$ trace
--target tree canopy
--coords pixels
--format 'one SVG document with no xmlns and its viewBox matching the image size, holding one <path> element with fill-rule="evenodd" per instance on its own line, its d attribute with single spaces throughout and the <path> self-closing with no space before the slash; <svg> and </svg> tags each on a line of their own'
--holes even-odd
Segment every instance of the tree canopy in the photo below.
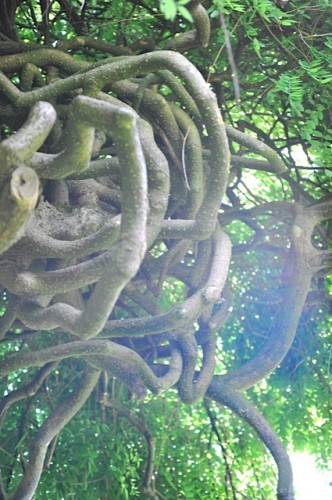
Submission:
<svg viewBox="0 0 332 500">
<path fill-rule="evenodd" d="M 331 456 L 331 305 L 332 161 L 331 146 L 332 18 L 328 0 L 204 0 L 130 0 L 125 2 L 58 0 L 0 0 L 0 306 L 1 396 L 0 499 L 107 499 L 294 498 L 292 470 L 288 449 L 313 453 L 321 466 L 327 466 Z"/>
</svg>

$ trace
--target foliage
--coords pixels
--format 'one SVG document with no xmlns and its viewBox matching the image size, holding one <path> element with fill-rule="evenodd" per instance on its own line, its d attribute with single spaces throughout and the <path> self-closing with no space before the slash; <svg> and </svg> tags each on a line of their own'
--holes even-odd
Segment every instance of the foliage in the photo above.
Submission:
<svg viewBox="0 0 332 500">
<path fill-rule="evenodd" d="M 2 124 L 0 150 L 0 272 L 1 434 L 0 462 L 2 471 L 0 498 L 144 498 L 270 498 L 293 499 L 291 469 L 286 449 L 311 453 L 324 468 L 332 456 L 330 419 L 331 369 L 331 239 L 331 119 L 330 84 L 332 79 L 330 6 L 328 1 L 215 0 L 206 2 L 179 0 L 112 2 L 59 2 L 3 2 L 0 7 L 0 119 Z"/>
<path fill-rule="evenodd" d="M 188 21 L 193 22 L 193 19 L 190 13 L 185 6 L 191 0 L 160 0 L 160 10 L 165 14 L 165 18 L 173 21 L 178 13 L 181 15 Z"/>
</svg>

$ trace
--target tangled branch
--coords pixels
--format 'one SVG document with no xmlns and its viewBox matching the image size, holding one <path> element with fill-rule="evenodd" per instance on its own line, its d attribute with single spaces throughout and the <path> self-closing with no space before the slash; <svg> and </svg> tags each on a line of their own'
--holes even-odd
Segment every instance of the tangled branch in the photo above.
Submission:
<svg viewBox="0 0 332 500">
<path fill-rule="evenodd" d="M 233 220 L 246 220 L 247 211 L 235 202 L 234 207 L 223 204 L 226 192 L 231 200 L 233 181 L 244 167 L 267 172 L 292 183 L 281 158 L 274 150 L 252 137 L 224 124 L 215 96 L 196 68 L 180 53 L 198 44 L 205 47 L 209 38 L 208 18 L 200 2 L 191 2 L 189 8 L 197 28 L 169 42 L 166 50 L 107 58 L 94 64 L 81 62 L 64 51 L 94 44 L 83 38 L 57 49 L 41 48 L 0 56 L 0 91 L 5 104 L 0 114 L 11 123 L 11 132 L 0 145 L 1 164 L 0 223 L 0 287 L 9 297 L 0 324 L 2 342 L 8 344 L 8 352 L 2 361 L 0 373 L 3 377 L 17 370 L 40 367 L 39 371 L 3 400 L 1 409 L 36 392 L 54 367 L 76 359 L 83 374 L 69 401 L 62 402 L 49 415 L 30 441 L 28 462 L 22 480 L 11 498 L 32 498 L 39 482 L 49 444 L 90 396 L 102 371 L 106 371 L 128 386 L 133 394 L 142 399 L 148 389 L 156 394 L 176 386 L 181 401 L 191 405 L 206 396 L 229 407 L 250 424 L 271 451 L 279 468 L 278 499 L 293 498 L 291 466 L 285 449 L 263 418 L 240 393 L 266 377 L 278 366 L 291 347 L 314 275 L 331 264 L 331 253 L 313 246 L 313 234 L 319 224 L 332 217 L 331 198 L 315 204 L 275 202 L 250 209 L 253 217 L 275 211 L 289 227 L 289 239 L 282 250 L 286 256 L 280 287 L 282 298 L 265 344 L 255 357 L 223 375 L 214 375 L 218 332 L 230 313 L 226 285 L 231 258 L 231 242 L 226 228 Z M 177 280 L 183 293 L 174 306 L 162 305 L 159 300 L 171 278 Z M 151 449 L 144 487 L 150 495 L 154 453 Z M 251 223 L 256 236 L 250 248 L 266 244 L 258 223 Z M 121 407 L 116 406 L 150 441 L 150 433 Z M 244 154 L 231 156 L 228 141 L 244 149 Z M 40 347 L 44 331 L 51 333 Z M 265 160 L 245 155 L 255 153 Z M 41 185 L 43 196 L 38 204 Z"/>
</svg>

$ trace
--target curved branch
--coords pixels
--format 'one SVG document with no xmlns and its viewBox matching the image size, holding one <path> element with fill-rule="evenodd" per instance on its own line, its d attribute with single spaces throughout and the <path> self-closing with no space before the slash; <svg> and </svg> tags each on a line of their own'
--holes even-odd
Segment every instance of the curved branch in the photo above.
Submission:
<svg viewBox="0 0 332 500">
<path fill-rule="evenodd" d="M 109 371 L 126 383 L 131 383 L 131 376 L 137 376 L 152 392 L 156 393 L 174 386 L 177 382 L 180 376 L 182 369 L 182 362 L 180 352 L 174 347 L 172 350 L 172 355 L 168 371 L 161 377 L 156 377 L 152 370 L 138 354 L 131 349 L 107 340 L 94 339 L 85 341 L 75 342 L 70 342 L 57 346 L 29 352 L 11 353 L 5 356 L 2 361 L 0 371 L 0 376 L 3 376 L 11 372 L 21 368 L 35 366 L 42 366 L 49 362 L 60 361 L 72 357 L 79 357 L 86 358 L 87 362 L 95 367 L 99 370 L 104 370 Z"/>
<path fill-rule="evenodd" d="M 228 235 L 217 228 L 215 235 L 214 253 L 207 279 L 203 287 L 181 304 L 175 307 L 170 311 L 153 317 L 110 321 L 105 324 L 105 336 L 119 337 L 126 336 L 140 336 L 148 334 L 154 334 L 191 325 L 206 307 L 213 304 L 220 299 L 221 292 L 226 281 L 231 254 L 231 244 Z M 97 324 L 101 324 L 100 315 L 100 304 L 91 312 L 89 318 L 83 319 L 85 315 L 66 303 L 58 303 L 45 308 L 40 307 L 36 302 L 26 301 L 20 308 L 18 316 L 28 327 L 40 329 L 53 329 L 59 326 L 65 330 L 79 336 L 89 338 L 95 330 L 95 326 L 91 324 L 94 317 L 98 315 Z M 31 293 L 42 293 L 48 290 L 55 293 L 57 276 L 61 277 L 61 286 L 59 291 L 66 291 L 96 280 L 104 272 L 104 284 L 110 288 L 110 283 L 104 271 L 104 266 L 111 262 L 110 257 L 114 254 L 110 251 L 88 263 L 83 263 L 73 267 L 73 276 L 69 279 L 71 268 L 37 274 L 25 272 L 25 279 L 19 285 L 25 295 L 30 286 Z M 42 275 L 44 282 L 39 289 L 38 280 Z M 92 268 L 93 279 L 89 280 L 89 272 Z M 62 290 L 62 281 L 67 286 L 66 290 Z M 75 268 L 79 269 L 80 273 L 75 273 Z M 91 268 L 94 262 L 96 267 Z M 9 281 L 7 287 L 11 286 Z"/>
<path fill-rule="evenodd" d="M 121 216 L 116 216 L 111 219 L 104 222 L 101 228 L 87 236 L 72 240 L 65 240 L 57 238 L 47 234 L 37 227 L 37 224 L 31 224 L 27 230 L 25 235 L 16 247 L 11 249 L 10 254 L 12 256 L 21 255 L 24 251 L 30 251 L 34 252 L 35 257 L 54 258 L 79 258 L 95 252 L 106 250 L 114 245 L 119 238 L 121 222 Z M 91 223 L 91 218 L 86 221 Z"/>
<path fill-rule="evenodd" d="M 305 209 L 299 205 L 295 205 L 295 215 L 291 231 L 291 247 L 283 271 L 283 282 L 280 288 L 282 299 L 279 310 L 270 329 L 269 336 L 265 344 L 256 356 L 238 368 L 223 376 L 224 383 L 236 390 L 244 390 L 252 386 L 270 374 L 280 363 L 286 355 L 292 345 L 310 286 L 314 269 L 310 268 L 309 263 L 313 253 L 311 242 L 311 236 L 315 223 Z"/>
<path fill-rule="evenodd" d="M 17 313 L 18 309 L 21 299 L 13 295 L 10 296 L 4 314 L 0 318 L 0 340 L 4 338 L 7 332 L 11 327 L 16 318 Z"/>
<path fill-rule="evenodd" d="M 229 172 L 230 158 L 225 128 L 215 97 L 201 75 L 192 64 L 180 54 L 168 51 L 163 51 L 130 57 L 97 67 L 81 74 L 72 75 L 65 79 L 57 81 L 44 88 L 34 90 L 30 92 L 22 93 L 9 81 L 0 80 L 0 85 L 9 98 L 17 105 L 28 106 L 47 96 L 47 99 L 60 95 L 67 91 L 82 87 L 91 94 L 96 95 L 106 85 L 111 85 L 116 82 L 140 74 L 144 74 L 167 68 L 182 79 L 196 102 L 206 128 L 208 146 L 211 151 L 211 170 L 207 181 L 206 196 L 197 217 L 197 221 L 191 224 L 202 239 L 206 238 L 213 232 L 219 207 L 226 190 Z"/>
<path fill-rule="evenodd" d="M 166 44 L 166 50 L 172 50 L 182 53 L 197 47 L 207 47 L 210 37 L 210 20 L 206 11 L 199 1 L 191 1 L 187 7 L 194 21 L 196 29 L 183 33 L 177 37 L 174 38 Z"/>
<path fill-rule="evenodd" d="M 99 375 L 98 371 L 93 370 L 84 372 L 75 390 L 71 393 L 69 398 L 61 403 L 44 422 L 34 437 L 29 448 L 29 460 L 26 466 L 23 478 L 16 490 L 12 496 L 12 500 L 32 499 L 38 484 L 43 468 L 44 461 L 48 446 L 52 440 L 75 415 L 81 408 L 90 395 L 98 381 Z"/>
<path fill-rule="evenodd" d="M 291 463 L 288 455 L 281 441 L 277 436 L 268 423 L 258 411 L 241 395 L 235 390 L 224 384 L 223 377 L 215 376 L 207 392 L 207 396 L 221 404 L 226 406 L 236 413 L 239 417 L 246 421 L 256 432 L 270 451 L 278 467 L 278 481 L 277 496 L 278 500 L 294 500 L 293 485 L 293 479 Z"/>
<path fill-rule="evenodd" d="M 57 362 L 52 362 L 43 366 L 34 377 L 33 380 L 26 385 L 14 391 L 3 397 L 0 401 L 0 430 L 1 428 L 7 412 L 12 405 L 16 402 L 21 400 L 32 396 L 36 393 L 41 386 L 44 381 L 47 377 L 57 365 Z"/>
<path fill-rule="evenodd" d="M 56 114 L 52 105 L 47 102 L 37 102 L 30 110 L 27 120 L 17 133 L 4 140 L 0 145 L 1 166 L 0 177 L 10 173 L 17 167 L 29 164 L 33 154 L 40 148 L 49 134 L 56 120 Z"/>
<path fill-rule="evenodd" d="M 9 73 L 19 71 L 22 67 L 28 63 L 31 63 L 38 67 L 47 68 L 50 64 L 60 69 L 65 72 L 70 74 L 74 72 L 79 71 L 88 66 L 87 62 L 78 61 L 72 56 L 56 49 L 43 48 L 39 48 L 35 50 L 27 50 L 26 52 L 22 52 L 10 55 L 0 56 L 0 70 L 5 73 Z"/>
<path fill-rule="evenodd" d="M 146 250 L 146 231 L 148 204 L 147 197 L 147 183 L 145 162 L 136 126 L 135 115 L 128 110 L 124 109 L 89 98 L 81 96 L 75 99 L 75 109 L 81 121 L 103 129 L 109 128 L 118 152 L 118 156 L 121 169 L 121 181 L 123 196 L 120 237 L 115 246 L 103 256 L 104 263 L 108 263 L 106 268 L 102 265 L 99 270 L 99 279 L 83 312 L 74 309 L 72 316 L 66 318 L 66 329 L 82 338 L 91 338 L 98 334 L 103 328 L 107 319 L 110 314 L 119 295 L 126 284 L 138 271 Z M 20 309 L 20 319 L 28 325 L 31 314 L 38 316 L 38 310 L 43 315 L 43 310 L 37 305 L 33 306 L 26 303 Z M 59 310 L 60 314 L 59 322 L 63 325 L 63 315 L 68 307 L 73 310 L 71 306 L 60 304 L 53 311 Z M 45 276 L 49 278 L 49 272 Z"/>
<path fill-rule="evenodd" d="M 261 141 L 251 136 L 233 128 L 232 126 L 226 125 L 227 136 L 231 139 L 246 147 L 255 153 L 266 158 L 270 165 L 276 175 L 281 175 L 287 173 L 287 169 L 284 163 L 277 153 L 271 148 Z"/>
</svg>

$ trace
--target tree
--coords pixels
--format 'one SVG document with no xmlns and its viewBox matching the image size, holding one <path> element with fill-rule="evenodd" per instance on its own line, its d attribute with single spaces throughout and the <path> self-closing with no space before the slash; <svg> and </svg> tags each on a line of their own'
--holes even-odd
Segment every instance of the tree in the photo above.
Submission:
<svg viewBox="0 0 332 500">
<path fill-rule="evenodd" d="M 271 498 L 271 476 L 263 470 L 260 442 L 268 448 L 277 466 L 277 498 L 293 499 L 292 471 L 289 457 L 280 437 L 298 448 L 312 445 L 309 432 L 322 439 L 314 444 L 321 460 L 328 459 L 327 350 L 331 283 L 324 279 L 331 267 L 330 239 L 332 211 L 328 144 L 331 134 L 327 85 L 332 79 L 329 51 L 331 44 L 327 2 L 277 5 L 269 0 L 218 2 L 147 2 L 49 2 L 39 1 L 0 3 L 1 194 L 0 251 L 2 386 L 1 498 L 75 497 L 122 498 L 234 498 L 255 496 L 262 486 Z M 253 471 L 255 481 L 243 486 L 235 468 Z M 251 434 L 232 414 L 239 416 L 259 437 L 245 454 Z M 291 417 L 302 411 L 303 422 L 295 430 Z M 294 382 L 298 388 L 290 401 L 284 396 Z M 224 464 L 217 478 L 212 466 L 218 459 Z M 298 166 L 299 153 L 307 156 L 308 165 Z M 190 428 L 200 435 L 200 442 L 194 441 Z M 282 363 L 276 376 L 268 378 Z M 319 419 L 322 428 L 313 429 Z"/>
</svg>

